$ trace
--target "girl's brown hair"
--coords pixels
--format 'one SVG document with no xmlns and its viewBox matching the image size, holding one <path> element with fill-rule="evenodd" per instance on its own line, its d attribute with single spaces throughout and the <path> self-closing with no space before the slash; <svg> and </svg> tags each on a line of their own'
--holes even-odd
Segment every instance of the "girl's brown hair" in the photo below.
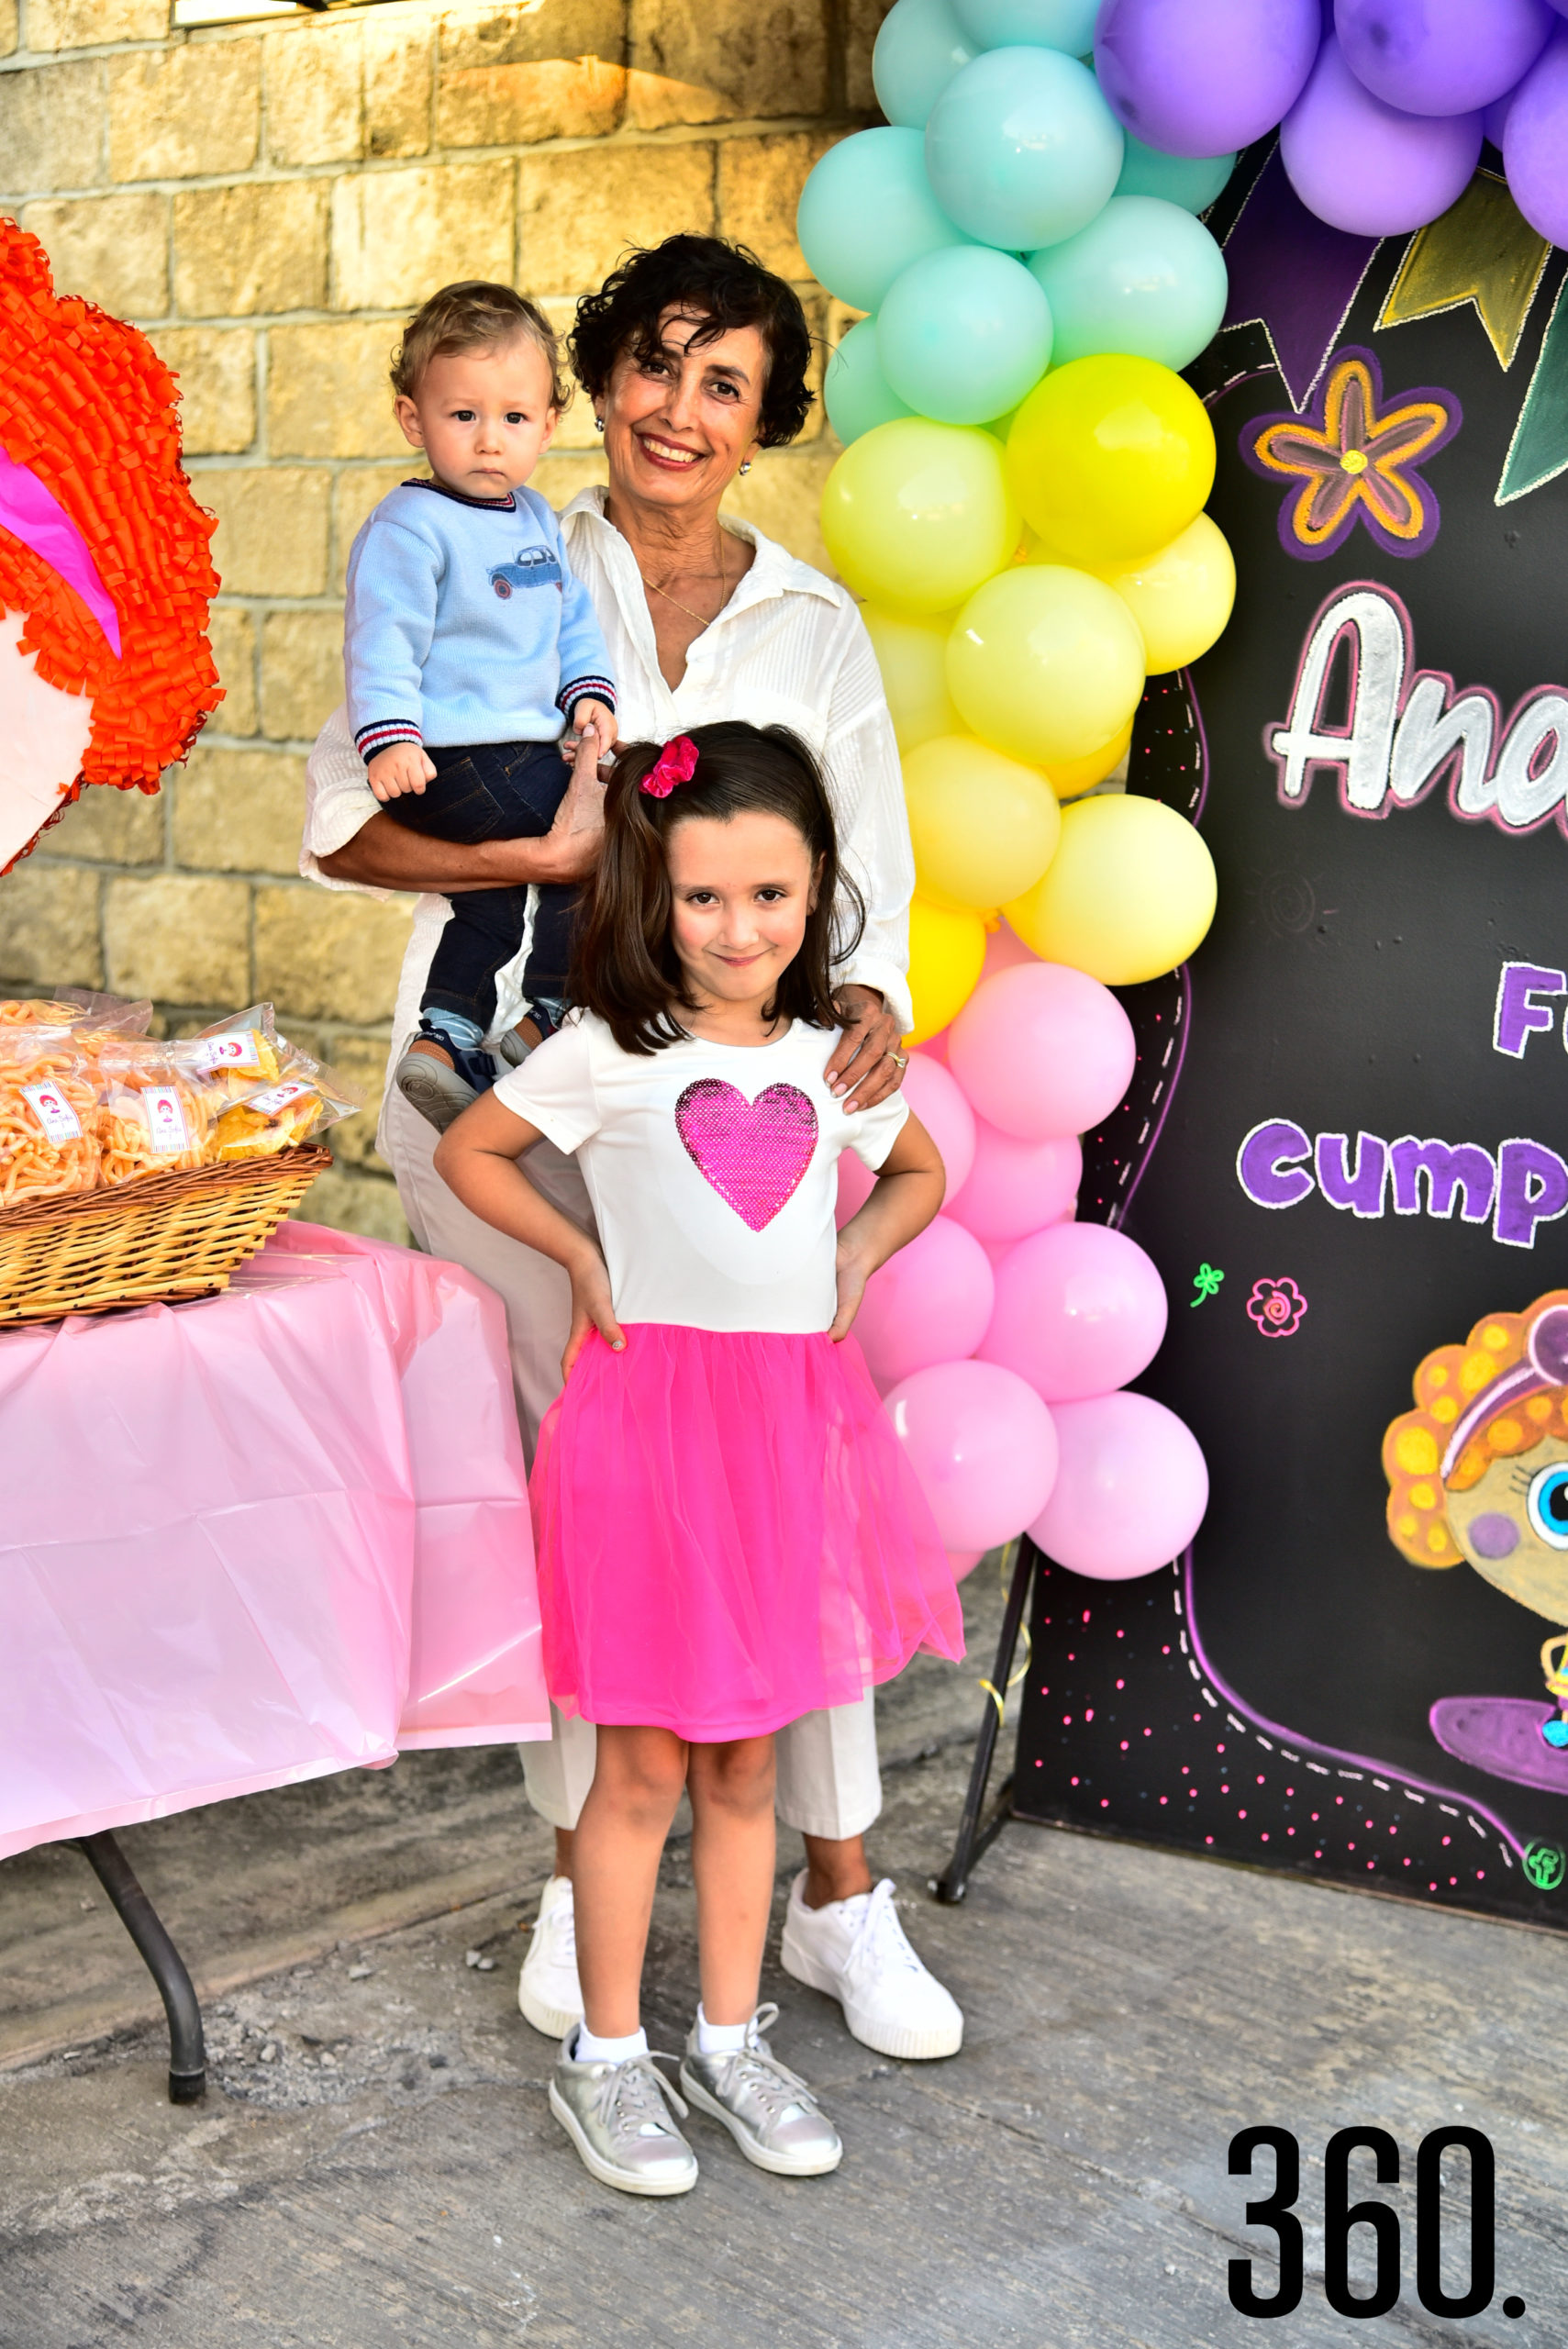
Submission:
<svg viewBox="0 0 1568 2349">
<path fill-rule="evenodd" d="M 820 769 L 806 746 L 787 729 L 726 721 L 697 728 L 689 738 L 699 754 L 693 776 L 661 799 L 639 788 L 660 756 L 661 745 L 641 743 L 622 748 L 606 791 L 605 844 L 575 928 L 570 998 L 606 1020 L 622 1051 L 646 1056 L 684 1037 L 677 1012 L 696 1010 L 671 939 L 672 896 L 666 861 L 666 836 L 682 820 L 704 818 L 723 823 L 749 811 L 780 816 L 798 831 L 811 853 L 817 891 L 800 950 L 782 975 L 766 1014 L 827 1029 L 840 1024 L 831 968 L 852 952 L 863 928 L 863 899 L 840 863 L 832 813 Z"/>
</svg>

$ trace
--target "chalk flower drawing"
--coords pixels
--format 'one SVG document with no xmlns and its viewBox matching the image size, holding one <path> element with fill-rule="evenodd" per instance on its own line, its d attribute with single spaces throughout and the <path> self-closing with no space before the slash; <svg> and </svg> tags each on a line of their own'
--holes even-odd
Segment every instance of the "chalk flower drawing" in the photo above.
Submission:
<svg viewBox="0 0 1568 2349">
<path fill-rule="evenodd" d="M 1267 477 L 1294 479 L 1302 484 L 1288 493 L 1278 521 L 1284 550 L 1300 559 L 1319 560 L 1338 549 L 1360 519 L 1386 551 L 1404 556 L 1418 555 L 1436 539 L 1440 518 L 1437 499 L 1416 468 L 1451 439 L 1462 419 L 1458 403 L 1448 394 L 1427 388 L 1401 395 L 1397 404 L 1385 411 L 1378 362 L 1370 352 L 1341 354 L 1329 370 L 1317 420 L 1288 414 L 1263 418 L 1243 434 L 1243 453 L 1253 469 Z"/>
<path fill-rule="evenodd" d="M 1307 1301 L 1292 1278 L 1257 1280 L 1245 1307 L 1248 1314 L 1264 1337 L 1287 1337 L 1294 1334 L 1308 1308 Z"/>
</svg>

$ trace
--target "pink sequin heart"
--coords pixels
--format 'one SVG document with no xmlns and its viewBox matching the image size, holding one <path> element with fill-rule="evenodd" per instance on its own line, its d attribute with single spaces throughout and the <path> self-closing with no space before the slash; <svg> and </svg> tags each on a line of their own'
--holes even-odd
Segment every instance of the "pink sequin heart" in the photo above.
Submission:
<svg viewBox="0 0 1568 2349">
<path fill-rule="evenodd" d="M 752 1103 L 727 1081 L 710 1078 L 692 1082 L 680 1096 L 674 1115 L 684 1148 L 706 1180 L 754 1231 L 761 1231 L 786 1205 L 810 1164 L 817 1136 L 817 1119 L 811 1099 L 795 1085 L 781 1083 L 768 1086 Z"/>
</svg>

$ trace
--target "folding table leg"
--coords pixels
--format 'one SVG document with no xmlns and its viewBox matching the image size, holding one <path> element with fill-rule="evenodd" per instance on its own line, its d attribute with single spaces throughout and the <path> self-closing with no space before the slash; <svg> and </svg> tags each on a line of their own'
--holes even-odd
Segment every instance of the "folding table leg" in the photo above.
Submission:
<svg viewBox="0 0 1568 2349">
<path fill-rule="evenodd" d="M 167 2014 L 170 2037 L 169 2097 L 173 2103 L 193 2103 L 204 2098 L 206 2087 L 205 2041 L 200 2009 L 187 1968 L 111 1832 L 104 1831 L 77 1839 L 158 1987 Z"/>
</svg>

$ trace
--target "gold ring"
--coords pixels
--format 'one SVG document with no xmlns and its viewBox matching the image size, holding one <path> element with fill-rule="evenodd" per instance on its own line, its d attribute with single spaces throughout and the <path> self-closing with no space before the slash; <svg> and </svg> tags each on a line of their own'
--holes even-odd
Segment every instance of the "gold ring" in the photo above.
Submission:
<svg viewBox="0 0 1568 2349">
<path fill-rule="evenodd" d="M 888 1056 L 898 1068 L 905 1069 L 907 1065 L 908 1056 L 896 1052 L 889 1052 Z"/>
</svg>

